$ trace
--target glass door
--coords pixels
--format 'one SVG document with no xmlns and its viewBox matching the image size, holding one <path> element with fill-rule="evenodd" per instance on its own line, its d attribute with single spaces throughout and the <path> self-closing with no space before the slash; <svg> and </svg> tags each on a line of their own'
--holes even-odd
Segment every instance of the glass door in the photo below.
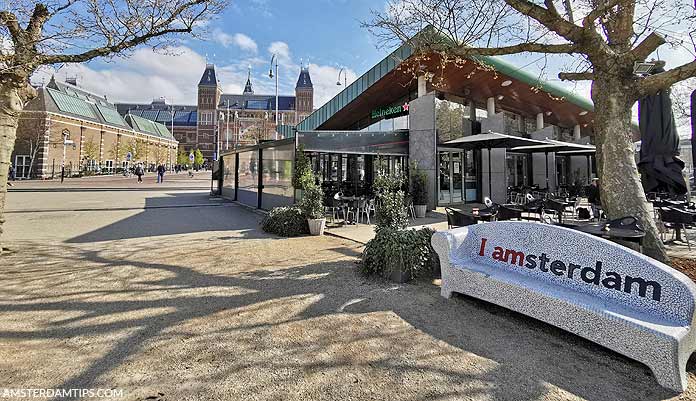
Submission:
<svg viewBox="0 0 696 401">
<path fill-rule="evenodd" d="M 439 168 L 438 191 L 438 198 L 439 204 L 448 204 L 452 203 L 452 199 L 450 190 L 451 188 L 451 175 L 450 156 L 450 152 L 439 152 Z"/>
</svg>

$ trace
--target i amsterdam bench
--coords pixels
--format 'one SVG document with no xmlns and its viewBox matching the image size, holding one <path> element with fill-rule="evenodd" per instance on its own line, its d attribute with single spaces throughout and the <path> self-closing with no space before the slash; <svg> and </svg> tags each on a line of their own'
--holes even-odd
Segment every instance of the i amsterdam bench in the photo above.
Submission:
<svg viewBox="0 0 696 401">
<path fill-rule="evenodd" d="M 686 363 L 696 346 L 696 337 L 692 329 L 695 315 L 696 285 L 682 273 L 641 254 L 606 240 L 561 227 L 543 224 L 522 222 L 495 222 L 464 227 L 434 234 L 432 243 L 440 258 L 442 275 L 441 294 L 448 299 L 455 292 L 481 299 L 529 316 L 573 333 L 647 365 L 663 387 L 681 392 L 687 388 Z"/>
</svg>

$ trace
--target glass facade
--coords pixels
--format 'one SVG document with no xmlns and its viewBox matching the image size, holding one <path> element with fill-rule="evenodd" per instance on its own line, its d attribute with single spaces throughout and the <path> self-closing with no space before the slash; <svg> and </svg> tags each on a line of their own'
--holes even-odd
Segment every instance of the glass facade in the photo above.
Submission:
<svg viewBox="0 0 696 401">
<path fill-rule="evenodd" d="M 314 131 L 310 132 L 297 132 L 298 143 L 304 146 L 304 151 L 328 153 L 345 153 L 384 155 L 408 155 L 408 131 L 370 132 L 346 131 Z"/>
<path fill-rule="evenodd" d="M 222 194 L 223 196 L 232 200 L 236 200 L 237 195 L 236 192 L 236 175 L 237 167 L 236 158 L 237 160 L 236 154 L 229 154 L 222 157 L 223 163 L 223 177 Z"/>
<path fill-rule="evenodd" d="M 506 155 L 506 162 L 507 188 L 521 188 L 531 186 L 530 163 L 530 155 L 517 153 L 507 152 Z"/>
<path fill-rule="evenodd" d="M 479 152 L 471 150 L 469 151 L 438 151 L 439 170 L 438 179 L 438 204 L 443 205 L 480 201 L 479 191 L 480 181 L 478 178 Z"/>
<path fill-rule="evenodd" d="M 257 207 L 258 203 L 258 150 L 250 150 L 238 153 L 239 161 L 237 196 L 237 200 L 240 202 L 253 207 Z"/>
<path fill-rule="evenodd" d="M 262 148 L 263 189 L 261 197 L 262 201 L 262 209 L 269 210 L 274 207 L 287 206 L 292 205 L 294 201 L 294 190 L 292 186 L 293 165 L 294 157 L 294 143 L 289 143 L 281 146 Z"/>
</svg>

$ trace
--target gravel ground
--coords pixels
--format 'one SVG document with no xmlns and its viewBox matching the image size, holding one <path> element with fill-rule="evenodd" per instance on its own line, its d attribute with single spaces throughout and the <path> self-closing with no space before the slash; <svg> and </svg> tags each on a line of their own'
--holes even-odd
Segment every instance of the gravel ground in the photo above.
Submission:
<svg viewBox="0 0 696 401">
<path fill-rule="evenodd" d="M 10 248 L 22 250 L 6 256 L 0 269 L 0 388 L 123 388 L 125 400 L 493 400 L 627 400 L 696 399 L 696 365 L 690 364 L 689 391 L 679 396 L 660 388 L 646 367 L 564 332 L 506 310 L 468 298 L 441 299 L 437 285 L 423 281 L 401 286 L 362 278 L 356 273 L 355 262 L 361 249 L 354 243 L 329 237 L 278 239 L 249 231 L 235 235 L 211 237 L 207 234 L 176 235 L 152 241 L 129 239 L 80 244 L 15 241 Z"/>
</svg>

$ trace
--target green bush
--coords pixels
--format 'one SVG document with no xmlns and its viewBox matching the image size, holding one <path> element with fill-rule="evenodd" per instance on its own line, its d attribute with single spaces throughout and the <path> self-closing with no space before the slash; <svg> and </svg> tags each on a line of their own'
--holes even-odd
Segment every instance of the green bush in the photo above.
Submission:
<svg viewBox="0 0 696 401">
<path fill-rule="evenodd" d="M 319 219 L 324 217 L 323 199 L 324 195 L 323 191 L 320 185 L 316 183 L 316 179 L 314 175 L 310 170 L 301 178 L 301 185 L 304 190 L 303 197 L 299 203 L 299 206 L 303 214 L 309 219 Z"/>
<path fill-rule="evenodd" d="M 403 191 L 399 190 L 394 192 L 382 192 L 377 195 L 378 204 L 375 215 L 376 216 L 375 229 L 378 232 L 384 229 L 398 230 L 406 228 L 408 223 L 408 218 L 406 210 Z"/>
<path fill-rule="evenodd" d="M 296 160 L 294 173 L 292 179 L 292 186 L 296 189 L 304 189 L 303 184 L 303 177 L 305 177 L 309 174 L 313 174 L 312 169 L 311 163 L 309 159 L 304 152 L 304 145 L 300 144 L 296 152 Z"/>
<path fill-rule="evenodd" d="M 415 162 L 412 168 L 411 183 L 411 196 L 412 196 L 414 205 L 427 205 L 427 179 L 426 174 L 422 171 L 417 169 Z"/>
<path fill-rule="evenodd" d="M 285 237 L 293 237 L 308 234 L 309 230 L 306 217 L 299 207 L 294 206 L 290 207 L 281 207 L 273 208 L 262 222 L 262 229 L 266 232 Z"/>
<path fill-rule="evenodd" d="M 424 228 L 420 230 L 396 230 L 385 228 L 376 233 L 375 237 L 367 243 L 363 252 L 359 271 L 365 275 L 377 275 L 385 277 L 389 277 L 393 271 L 401 270 L 410 273 L 411 277 L 428 275 L 439 262 L 437 255 L 431 245 L 431 238 L 434 231 L 428 228 Z"/>
</svg>

